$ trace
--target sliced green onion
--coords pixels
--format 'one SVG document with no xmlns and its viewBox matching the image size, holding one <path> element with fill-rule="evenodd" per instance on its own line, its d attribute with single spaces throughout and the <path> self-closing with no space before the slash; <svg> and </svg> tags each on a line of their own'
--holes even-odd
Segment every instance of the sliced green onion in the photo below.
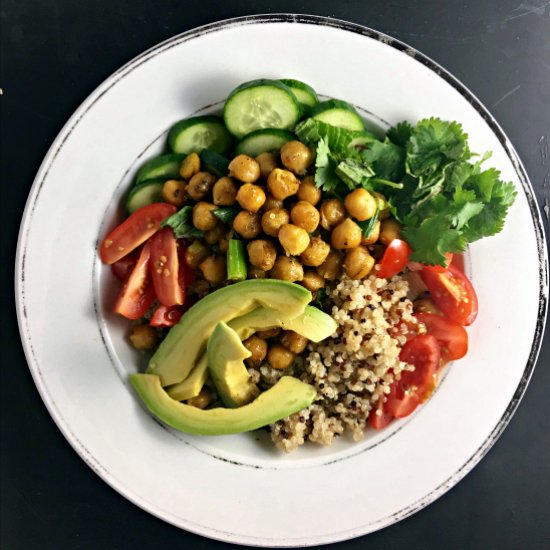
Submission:
<svg viewBox="0 0 550 550">
<path fill-rule="evenodd" d="M 230 239 L 229 242 L 227 257 L 227 271 L 228 279 L 236 281 L 245 280 L 247 276 L 247 270 L 245 250 L 243 241 L 234 239 Z"/>
</svg>

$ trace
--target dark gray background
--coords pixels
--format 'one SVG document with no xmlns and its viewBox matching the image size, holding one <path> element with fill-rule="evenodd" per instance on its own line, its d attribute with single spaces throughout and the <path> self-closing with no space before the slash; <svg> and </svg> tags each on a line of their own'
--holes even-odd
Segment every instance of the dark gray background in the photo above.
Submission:
<svg viewBox="0 0 550 550">
<path fill-rule="evenodd" d="M 39 164 L 67 118 L 100 82 L 137 54 L 163 40 L 193 27 L 220 19 L 253 13 L 286 12 L 311 13 L 350 20 L 379 30 L 407 42 L 434 59 L 463 81 L 485 104 L 505 130 L 525 164 L 541 206 L 548 200 L 550 183 L 550 2 L 542 0 L 444 1 L 440 0 L 306 1 L 229 1 L 1 0 L 1 131 L 2 253 L 1 398 L 1 487 L 0 546 L 7 550 L 47 549 L 220 548 L 226 545 L 183 532 L 143 512 L 111 489 L 86 466 L 60 434 L 42 403 L 27 368 L 16 325 L 12 280 L 17 233 L 26 198 Z M 446 495 L 416 515 L 374 535 L 338 544 L 334 548 L 435 548 L 457 549 L 550 548 L 550 341 L 547 337 L 533 377 L 519 410 L 498 442 L 472 473 Z M 521 266 L 509 257 L 509 267 L 516 272 L 521 285 Z"/>
</svg>

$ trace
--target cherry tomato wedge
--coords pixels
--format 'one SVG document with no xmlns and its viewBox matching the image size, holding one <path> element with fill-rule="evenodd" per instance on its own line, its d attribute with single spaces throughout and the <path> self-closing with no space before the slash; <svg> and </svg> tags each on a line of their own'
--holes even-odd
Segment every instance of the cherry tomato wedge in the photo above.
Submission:
<svg viewBox="0 0 550 550">
<path fill-rule="evenodd" d="M 424 265 L 422 264 L 424 269 L 433 271 L 437 273 L 442 273 L 446 271 L 452 263 L 454 255 L 451 253 L 447 253 L 443 256 L 445 256 L 445 266 L 435 265 Z"/>
<path fill-rule="evenodd" d="M 438 273 L 425 269 L 421 270 L 421 276 L 431 295 L 433 301 L 446 317 L 462 325 L 471 325 L 477 316 L 478 306 L 478 302 L 476 293 L 469 279 L 458 269 L 454 265 L 450 265 L 448 270 L 442 273 Z"/>
<path fill-rule="evenodd" d="M 160 303 L 168 307 L 183 304 L 185 299 L 183 281 L 179 276 L 180 271 L 177 242 L 171 227 L 165 227 L 152 236 L 150 241 L 151 245 L 151 272 L 153 284 L 157 298 Z"/>
<path fill-rule="evenodd" d="M 386 249 L 383 256 L 378 265 L 378 269 L 375 268 L 375 273 L 378 278 L 389 278 L 401 272 L 406 266 L 408 262 L 411 250 L 407 243 L 400 239 L 393 239 Z"/>
<path fill-rule="evenodd" d="M 142 207 L 137 210 L 111 232 L 107 236 L 100 245 L 100 256 L 102 261 L 107 264 L 112 264 L 119 260 L 131 252 L 157 232 L 162 221 L 177 211 L 176 207 L 166 203 L 156 203 Z"/>
<path fill-rule="evenodd" d="M 383 396 L 379 400 L 376 406 L 371 410 L 369 414 L 368 421 L 372 428 L 379 430 L 384 428 L 393 420 L 394 416 L 388 412 L 385 401 Z"/>
<path fill-rule="evenodd" d="M 452 265 L 456 268 L 463 273 L 464 273 L 465 269 L 464 268 L 465 264 L 464 259 L 464 255 L 462 254 L 455 254 L 452 261 L 451 265 Z"/>
<path fill-rule="evenodd" d="M 427 329 L 428 334 L 434 336 L 439 344 L 443 361 L 457 360 L 465 356 L 468 350 L 468 335 L 463 326 L 449 319 L 435 314 L 425 313 L 417 313 L 415 315 L 419 321 L 425 324 Z"/>
<path fill-rule="evenodd" d="M 135 266 L 119 294 L 115 302 L 114 311 L 129 319 L 135 320 L 141 318 L 145 314 L 155 298 L 155 294 L 150 274 L 150 243 L 146 243 L 142 249 L 139 257 Z"/>
<path fill-rule="evenodd" d="M 127 280 L 129 276 L 136 264 L 137 258 L 132 252 L 130 254 L 119 260 L 111 265 L 111 270 L 113 274 L 119 281 L 123 283 Z"/>
<path fill-rule="evenodd" d="M 157 308 L 153 314 L 149 324 L 155 327 L 170 327 L 175 325 L 180 319 L 184 312 L 185 306 L 174 306 L 168 307 L 161 304 Z"/>
<path fill-rule="evenodd" d="M 398 381 L 393 384 L 391 391 L 387 398 L 385 405 L 388 414 L 392 415 L 395 418 L 403 418 L 411 414 L 417 407 L 420 403 L 420 399 L 416 391 L 408 389 Z"/>
</svg>

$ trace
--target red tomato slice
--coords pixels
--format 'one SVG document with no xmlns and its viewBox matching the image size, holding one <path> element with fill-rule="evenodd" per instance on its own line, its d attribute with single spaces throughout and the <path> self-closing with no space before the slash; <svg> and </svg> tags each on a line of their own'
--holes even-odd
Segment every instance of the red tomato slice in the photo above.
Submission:
<svg viewBox="0 0 550 550">
<path fill-rule="evenodd" d="M 465 265 L 464 256 L 463 254 L 455 254 L 452 261 L 451 265 L 452 265 L 456 268 L 463 273 L 464 273 L 465 269 L 464 270 Z"/>
<path fill-rule="evenodd" d="M 131 253 L 118 261 L 111 265 L 111 270 L 113 274 L 120 282 L 124 283 L 127 279 L 134 268 L 137 260 L 135 255 Z"/>
<path fill-rule="evenodd" d="M 477 316 L 478 306 L 478 302 L 476 293 L 469 279 L 458 269 L 452 264 L 447 271 L 442 273 L 438 273 L 425 269 L 421 271 L 421 276 L 429 291 L 432 299 L 446 317 L 462 325 L 471 325 Z"/>
<path fill-rule="evenodd" d="M 399 273 L 406 267 L 411 253 L 411 249 L 405 241 L 398 239 L 393 239 L 386 249 L 383 256 L 378 265 L 378 269 L 375 268 L 375 273 L 378 278 L 389 278 Z"/>
<path fill-rule="evenodd" d="M 428 313 L 417 313 L 415 315 L 419 321 L 425 324 L 427 329 L 428 333 L 435 337 L 440 347 L 443 361 L 457 360 L 465 356 L 468 350 L 468 335 L 463 326 L 442 316 Z"/>
<path fill-rule="evenodd" d="M 112 264 L 124 257 L 158 231 L 162 221 L 177 211 L 175 206 L 165 203 L 155 203 L 143 207 L 137 210 L 132 214 L 123 222 L 107 235 L 101 244 L 100 249 L 100 256 L 102 261 L 107 264 Z"/>
<path fill-rule="evenodd" d="M 130 275 L 116 299 L 114 307 L 114 311 L 129 319 L 135 320 L 143 317 L 155 298 L 155 294 L 151 279 L 149 267 L 150 263 L 150 243 L 146 243 L 143 248 L 137 261 L 136 265 Z"/>
<path fill-rule="evenodd" d="M 453 260 L 454 255 L 451 253 L 447 253 L 444 255 L 446 259 L 445 264 L 445 266 L 435 265 L 423 265 L 424 269 L 433 271 L 437 273 L 442 273 L 446 271 L 451 264 Z"/>
<path fill-rule="evenodd" d="M 185 306 L 174 306 L 168 307 L 161 304 L 158 307 L 153 314 L 153 315 L 149 324 L 155 327 L 170 327 L 175 325 L 180 319 L 183 314 Z"/>
<path fill-rule="evenodd" d="M 387 412 L 396 418 L 403 418 L 411 414 L 417 407 L 420 403 L 420 399 L 417 392 L 413 389 L 405 389 L 401 381 L 397 381 L 393 386 L 391 391 L 387 398 L 386 406 Z"/>
<path fill-rule="evenodd" d="M 384 428 L 394 419 L 393 415 L 388 412 L 386 405 L 384 401 L 384 397 L 379 399 L 377 404 L 370 412 L 368 419 L 368 421 L 372 428 L 379 430 Z"/>
<path fill-rule="evenodd" d="M 160 303 L 168 307 L 183 304 L 185 299 L 184 288 L 180 281 L 179 274 L 180 270 L 179 265 L 177 242 L 172 229 L 170 227 L 166 227 L 151 237 L 151 273 L 156 296 Z"/>
</svg>

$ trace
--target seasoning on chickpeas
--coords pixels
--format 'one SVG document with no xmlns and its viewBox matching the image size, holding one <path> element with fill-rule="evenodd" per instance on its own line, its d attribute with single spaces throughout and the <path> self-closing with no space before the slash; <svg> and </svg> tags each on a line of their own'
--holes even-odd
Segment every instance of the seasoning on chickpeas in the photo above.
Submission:
<svg viewBox="0 0 550 550">
<path fill-rule="evenodd" d="M 186 197 L 185 192 L 186 184 L 184 181 L 176 180 L 171 179 L 165 182 L 162 188 L 162 197 L 164 201 L 175 206 L 181 206 L 185 203 Z"/>
<path fill-rule="evenodd" d="M 298 175 L 302 175 L 306 173 L 307 169 L 313 161 L 314 157 L 313 151 L 303 143 L 294 140 L 285 143 L 280 149 L 281 160 L 284 166 L 289 170 Z"/>
<path fill-rule="evenodd" d="M 286 224 L 281 227 L 278 235 L 279 241 L 287 254 L 294 256 L 301 254 L 308 246 L 310 241 L 310 238 L 306 230 L 293 224 Z"/>
<path fill-rule="evenodd" d="M 307 338 L 291 330 L 285 330 L 281 337 L 281 344 L 288 349 L 294 353 L 299 354 L 303 352 L 307 346 L 308 342 L 309 342 Z"/>
<path fill-rule="evenodd" d="M 392 240 L 396 238 L 400 238 L 401 225 L 398 221 L 393 218 L 387 218 L 381 222 L 379 239 L 386 246 L 390 244 Z"/>
<path fill-rule="evenodd" d="M 277 199 L 283 200 L 293 195 L 298 191 L 300 182 L 293 173 L 287 170 L 276 168 L 269 175 L 267 181 L 268 188 L 272 196 Z"/>
<path fill-rule="evenodd" d="M 199 155 L 195 151 L 186 156 L 187 157 L 183 160 L 179 171 L 180 175 L 183 179 L 188 180 L 200 171 L 201 163 Z"/>
<path fill-rule="evenodd" d="M 193 224 L 196 228 L 205 231 L 211 230 L 217 225 L 219 220 L 213 212 L 217 207 L 213 204 L 206 202 L 198 202 L 193 208 L 192 216 Z"/>
<path fill-rule="evenodd" d="M 333 280 L 340 276 L 342 268 L 343 261 L 343 257 L 341 252 L 335 250 L 331 250 L 326 259 L 321 265 L 317 267 L 317 273 L 325 279 L 329 280 Z"/>
<path fill-rule="evenodd" d="M 259 179 L 260 175 L 260 166 L 257 161 L 248 155 L 240 154 L 233 159 L 229 164 L 229 175 L 245 183 L 253 183 Z"/>
<path fill-rule="evenodd" d="M 220 206 L 230 206 L 235 204 L 238 190 L 236 185 L 232 178 L 226 176 L 217 180 L 212 189 L 213 197 L 213 203 Z"/>
<path fill-rule="evenodd" d="M 277 168 L 277 162 L 276 157 L 273 153 L 269 152 L 264 152 L 254 158 L 258 163 L 260 167 L 260 178 L 266 179 L 271 171 Z"/>
<path fill-rule="evenodd" d="M 208 256 L 199 266 L 205 280 L 213 284 L 218 284 L 224 281 L 227 275 L 226 262 L 226 256 Z"/>
<path fill-rule="evenodd" d="M 374 225 L 370 233 L 366 236 L 362 236 L 361 243 L 363 245 L 370 245 L 375 243 L 378 241 L 380 232 L 381 223 L 378 219 Z"/>
<path fill-rule="evenodd" d="M 290 217 L 287 210 L 280 208 L 275 208 L 268 210 L 262 215 L 261 222 L 262 231 L 268 235 L 274 237 L 278 237 L 279 231 L 282 226 L 289 223 Z"/>
<path fill-rule="evenodd" d="M 158 334 L 154 328 L 147 324 L 142 324 L 140 325 L 134 326 L 129 336 L 129 338 L 134 348 L 138 350 L 147 350 L 151 349 L 157 344 Z"/>
<path fill-rule="evenodd" d="M 266 278 L 267 276 L 267 272 L 255 266 L 251 265 L 248 269 L 247 278 L 249 279 L 253 279 Z"/>
<path fill-rule="evenodd" d="M 284 205 L 283 201 L 275 198 L 268 194 L 266 198 L 266 200 L 263 206 L 263 210 L 266 211 L 270 210 L 275 208 L 282 209 Z"/>
<path fill-rule="evenodd" d="M 331 246 L 340 250 L 355 248 L 360 245 L 362 234 L 360 227 L 350 218 L 347 218 L 334 228 L 331 235 Z"/>
<path fill-rule="evenodd" d="M 198 172 L 191 178 L 186 188 L 186 192 L 188 196 L 195 200 L 201 200 L 208 194 L 213 187 L 216 181 L 216 177 L 208 172 Z"/>
<path fill-rule="evenodd" d="M 185 402 L 189 405 L 197 408 L 202 409 L 206 408 L 212 401 L 213 396 L 207 388 L 203 388 L 198 395 L 192 398 L 190 398 Z"/>
<path fill-rule="evenodd" d="M 316 186 L 313 176 L 306 176 L 301 182 L 298 189 L 297 196 L 300 201 L 306 201 L 315 206 L 321 198 L 322 193 L 320 188 Z"/>
<path fill-rule="evenodd" d="M 311 238 L 308 247 L 304 250 L 300 256 L 300 259 L 304 265 L 314 267 L 321 265 L 326 259 L 330 251 L 330 245 L 324 241 L 318 236 Z"/>
<path fill-rule="evenodd" d="M 277 254 L 277 250 L 273 242 L 265 239 L 257 239 L 259 240 L 254 240 L 247 244 L 247 248 L 248 258 L 250 263 L 264 271 L 268 271 L 273 268 Z"/>
<path fill-rule="evenodd" d="M 266 200 L 266 195 L 262 187 L 250 183 L 246 183 L 240 187 L 237 193 L 236 199 L 242 209 L 252 212 L 257 212 L 262 207 Z"/>
<path fill-rule="evenodd" d="M 358 188 L 347 195 L 344 202 L 346 208 L 349 214 L 358 221 L 365 221 L 371 218 L 375 215 L 377 208 L 377 201 L 366 189 Z"/>
<path fill-rule="evenodd" d="M 311 270 L 305 270 L 303 278 L 300 284 L 313 293 L 317 291 L 325 286 L 325 279 L 315 271 Z"/>
<path fill-rule="evenodd" d="M 306 201 L 298 201 L 292 208 L 290 212 L 290 216 L 292 223 L 304 229 L 309 233 L 311 233 L 317 229 L 320 219 L 319 211 L 310 203 Z"/>
<path fill-rule="evenodd" d="M 243 341 L 244 346 L 252 355 L 244 361 L 251 367 L 257 367 L 263 362 L 266 357 L 268 348 L 267 343 L 265 339 L 258 337 L 256 334 Z"/>
<path fill-rule="evenodd" d="M 294 353 L 293 353 L 282 345 L 276 344 L 269 348 L 267 355 L 267 360 L 270 366 L 275 369 L 280 370 L 284 370 L 291 366 L 294 361 L 295 357 Z"/>
<path fill-rule="evenodd" d="M 330 199 L 322 202 L 320 209 L 320 222 L 322 227 L 327 230 L 341 222 L 345 218 L 346 212 L 343 203 L 337 199 Z"/>
<path fill-rule="evenodd" d="M 184 253 L 184 258 L 187 265 L 193 269 L 197 269 L 200 264 L 207 258 L 209 254 L 209 250 L 207 246 L 199 240 L 195 240 L 192 244 L 187 247 Z"/>
<path fill-rule="evenodd" d="M 272 269 L 269 274 L 273 278 L 291 282 L 302 281 L 304 273 L 302 264 L 295 258 L 283 255 L 278 256 Z"/>
<path fill-rule="evenodd" d="M 362 279 L 370 273 L 375 264 L 375 260 L 364 246 L 358 246 L 358 247 L 348 250 L 346 254 L 343 266 L 345 274 L 352 279 Z"/>
<path fill-rule="evenodd" d="M 241 210 L 234 219 L 233 224 L 233 229 L 245 239 L 252 239 L 259 235 L 261 231 L 261 220 L 259 214 Z"/>
</svg>

